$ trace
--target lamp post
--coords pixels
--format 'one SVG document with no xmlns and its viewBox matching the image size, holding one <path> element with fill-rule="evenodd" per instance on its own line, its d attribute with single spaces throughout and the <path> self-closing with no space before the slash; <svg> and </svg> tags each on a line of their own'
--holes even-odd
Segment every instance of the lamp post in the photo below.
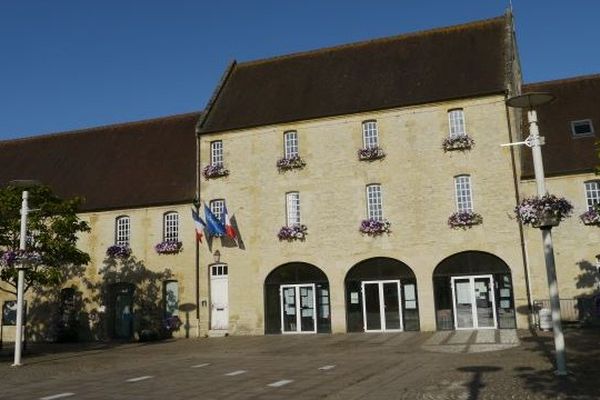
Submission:
<svg viewBox="0 0 600 400">
<path fill-rule="evenodd" d="M 534 107 L 549 103 L 556 98 L 551 94 L 543 92 L 532 92 L 506 99 L 507 106 L 527 110 L 529 129 L 530 134 L 525 141 L 506 144 L 501 146 L 508 146 L 525 144 L 532 149 L 533 164 L 538 196 L 542 197 L 546 194 L 545 179 L 541 148 L 544 143 L 544 138 L 539 135 L 537 113 Z M 542 232 L 543 244 L 551 308 L 553 331 L 556 356 L 557 375 L 567 375 L 564 337 L 561 322 L 560 306 L 555 263 L 551 229 L 552 225 L 542 224 L 540 228 Z"/>
<path fill-rule="evenodd" d="M 22 343 L 23 337 L 23 307 L 24 289 L 25 271 L 26 267 L 24 254 L 18 268 L 17 297 L 17 306 L 16 327 L 15 342 L 14 361 L 12 366 L 21 366 Z M 26 248 L 27 230 L 28 201 L 29 193 L 25 188 L 22 193 L 22 203 L 20 213 L 21 217 L 20 226 L 20 244 L 19 249 L 24 253 Z M 10 185 L 24 187 L 30 187 L 39 185 L 39 182 L 30 180 L 16 180 L 10 182 Z"/>
</svg>

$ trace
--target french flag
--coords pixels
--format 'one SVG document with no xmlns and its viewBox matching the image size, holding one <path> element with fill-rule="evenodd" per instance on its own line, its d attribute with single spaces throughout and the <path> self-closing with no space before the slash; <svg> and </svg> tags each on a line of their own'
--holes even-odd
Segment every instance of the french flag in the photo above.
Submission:
<svg viewBox="0 0 600 400">
<path fill-rule="evenodd" d="M 225 231 L 226 235 L 232 239 L 235 239 L 237 235 L 236 234 L 235 230 L 231 224 L 230 218 L 227 209 L 226 205 L 225 205 L 223 210 L 222 221 L 225 228 Z"/>
<path fill-rule="evenodd" d="M 196 237 L 199 242 L 202 243 L 202 241 L 203 233 L 206 227 L 206 223 L 202 220 L 198 213 L 193 209 L 192 210 L 192 217 L 195 223 Z"/>
</svg>

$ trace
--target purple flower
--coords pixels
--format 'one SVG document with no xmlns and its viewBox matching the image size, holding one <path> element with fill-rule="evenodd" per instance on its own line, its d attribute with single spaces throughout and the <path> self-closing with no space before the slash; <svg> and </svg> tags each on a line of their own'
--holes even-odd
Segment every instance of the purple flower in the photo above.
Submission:
<svg viewBox="0 0 600 400">
<path fill-rule="evenodd" d="M 554 195 L 547 194 L 541 197 L 536 196 L 524 199 L 514 210 L 517 218 L 520 222 L 526 225 L 538 225 L 544 218 L 551 218 L 555 219 L 559 222 L 571 215 L 573 208 L 572 204 L 563 197 L 560 198 Z"/>
<path fill-rule="evenodd" d="M 371 236 L 376 236 L 385 233 L 389 234 L 391 232 L 390 228 L 391 224 L 388 220 L 379 220 L 372 218 L 362 220 L 359 227 L 359 231 L 364 234 Z"/>
<path fill-rule="evenodd" d="M 445 137 L 442 143 L 442 147 L 444 152 L 456 150 L 460 150 L 462 151 L 471 149 L 474 146 L 475 142 L 473 139 L 466 134 L 462 134 L 464 135 L 452 136 Z"/>
<path fill-rule="evenodd" d="M 600 205 L 596 204 L 597 205 L 594 205 L 592 209 L 587 211 L 580 215 L 580 218 L 582 222 L 586 225 L 600 225 Z"/>
<path fill-rule="evenodd" d="M 129 246 L 127 245 L 113 245 L 109 247 L 108 248 L 106 252 L 106 256 L 110 258 L 119 258 L 123 259 L 128 258 L 131 254 L 131 250 Z"/>
<path fill-rule="evenodd" d="M 203 169 L 202 173 L 205 179 L 207 180 L 211 178 L 215 178 L 229 175 L 229 170 L 225 168 L 222 164 L 210 164 L 206 166 Z"/>
<path fill-rule="evenodd" d="M 306 162 L 298 155 L 288 157 L 283 157 L 277 161 L 277 167 L 280 171 L 284 171 L 294 169 L 300 169 L 306 166 Z"/>
<path fill-rule="evenodd" d="M 33 251 L 17 250 L 10 250 L 5 252 L 4 252 L 0 258 L 0 265 L 2 266 L 11 267 L 22 264 L 29 265 L 35 265 L 40 264 L 42 260 L 41 255 L 37 252 Z"/>
<path fill-rule="evenodd" d="M 448 219 L 448 224 L 451 228 L 456 229 L 466 229 L 474 225 L 482 224 L 483 220 L 481 215 L 472 211 L 454 212 Z"/>
<path fill-rule="evenodd" d="M 178 316 L 172 316 L 164 319 L 163 323 L 165 330 L 169 331 L 170 332 L 178 330 L 181 326 L 182 322 Z"/>
<path fill-rule="evenodd" d="M 182 242 L 178 241 L 170 240 L 172 241 L 164 241 L 155 245 L 155 251 L 159 254 L 175 254 L 179 253 L 182 249 Z"/>
<path fill-rule="evenodd" d="M 286 240 L 287 241 L 292 241 L 297 240 L 304 241 L 306 237 L 307 233 L 307 229 L 306 225 L 295 225 L 291 226 L 286 226 L 282 227 L 277 235 L 280 241 Z"/>
<path fill-rule="evenodd" d="M 384 151 L 380 147 L 376 146 L 377 147 L 365 148 L 359 149 L 357 152 L 359 160 L 364 161 L 371 161 L 384 158 L 386 155 Z"/>
</svg>

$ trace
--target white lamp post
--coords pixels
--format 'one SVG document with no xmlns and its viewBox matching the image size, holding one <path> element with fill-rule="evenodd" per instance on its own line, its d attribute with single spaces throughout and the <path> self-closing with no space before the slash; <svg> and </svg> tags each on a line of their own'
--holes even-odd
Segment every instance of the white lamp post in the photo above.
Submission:
<svg viewBox="0 0 600 400">
<path fill-rule="evenodd" d="M 537 193 L 539 197 L 546 195 L 545 178 L 543 163 L 542 158 L 541 147 L 544 143 L 544 138 L 539 135 L 537 113 L 534 107 L 549 103 L 555 99 L 552 94 L 540 92 L 533 92 L 510 98 L 506 102 L 507 106 L 515 108 L 526 109 L 528 118 L 529 130 L 530 134 L 526 141 L 506 144 L 501 146 L 507 146 L 524 144 L 532 149 L 534 171 L 537 189 Z M 552 225 L 544 225 L 540 227 L 542 233 L 544 252 L 551 308 L 554 340 L 556 355 L 557 375 L 567 375 L 566 365 L 565 345 L 561 322 L 560 304 L 557 281 L 551 229 Z"/>
<path fill-rule="evenodd" d="M 15 342 L 14 361 L 12 366 L 20 366 L 21 364 L 22 343 L 23 335 L 23 307 L 24 289 L 25 271 L 26 267 L 24 259 L 22 257 L 18 270 L 17 295 L 17 305 L 16 328 Z M 19 248 L 23 253 L 26 249 L 27 229 L 27 216 L 29 211 L 28 204 L 28 197 L 29 193 L 27 190 L 23 190 L 22 195 L 22 204 L 20 212 L 21 216 L 20 233 L 20 244 Z M 29 187 L 39 185 L 40 182 L 28 180 L 10 181 L 10 185 Z"/>
</svg>

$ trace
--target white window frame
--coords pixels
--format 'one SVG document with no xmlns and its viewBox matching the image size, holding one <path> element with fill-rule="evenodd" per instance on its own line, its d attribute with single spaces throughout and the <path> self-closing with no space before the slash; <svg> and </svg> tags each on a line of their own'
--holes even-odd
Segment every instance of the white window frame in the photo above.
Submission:
<svg viewBox="0 0 600 400">
<path fill-rule="evenodd" d="M 222 166 L 224 161 L 223 144 L 222 140 L 216 140 L 210 142 L 210 164 L 217 166 Z"/>
<path fill-rule="evenodd" d="M 367 219 L 374 219 L 378 221 L 384 221 L 383 202 L 383 193 L 382 189 L 381 184 L 376 183 L 367 185 L 365 189 L 366 196 L 367 214 Z"/>
<path fill-rule="evenodd" d="M 457 212 L 474 212 L 473 193 L 473 189 L 471 176 L 468 174 L 461 174 L 454 177 L 455 198 L 456 208 Z"/>
<path fill-rule="evenodd" d="M 299 152 L 299 148 L 298 135 L 297 130 L 285 131 L 283 136 L 284 142 L 284 158 L 289 159 L 298 156 Z"/>
<path fill-rule="evenodd" d="M 299 192 L 293 191 L 286 193 L 286 226 L 290 227 L 292 226 L 301 225 L 300 199 Z"/>
<path fill-rule="evenodd" d="M 122 245 L 129 246 L 131 237 L 131 221 L 129 216 L 124 215 L 116 218 L 115 221 L 115 245 Z"/>
<path fill-rule="evenodd" d="M 464 109 L 460 108 L 456 108 L 448 110 L 449 135 L 451 137 L 457 137 L 464 136 L 467 134 L 465 118 Z"/>
<path fill-rule="evenodd" d="M 585 193 L 586 205 L 588 211 L 592 210 L 594 205 L 600 203 L 600 180 L 592 180 L 584 182 L 584 189 Z"/>
<path fill-rule="evenodd" d="M 171 211 L 163 214 L 163 241 L 179 241 L 179 215 L 177 212 Z"/>
<path fill-rule="evenodd" d="M 223 219 L 222 218 L 225 207 L 225 200 L 223 199 L 215 199 L 210 201 L 209 206 L 211 211 L 215 217 L 219 220 Z"/>
<path fill-rule="evenodd" d="M 575 120 L 570 122 L 572 136 L 575 138 L 586 137 L 594 136 L 595 134 L 593 124 L 591 119 L 584 119 L 580 120 Z M 585 123 L 589 124 L 590 130 L 590 132 L 586 133 L 576 133 L 575 130 L 575 125 L 582 124 Z"/>
<path fill-rule="evenodd" d="M 370 149 L 379 147 L 378 125 L 376 120 L 368 120 L 362 122 L 362 126 L 363 148 L 366 149 Z"/>
</svg>

